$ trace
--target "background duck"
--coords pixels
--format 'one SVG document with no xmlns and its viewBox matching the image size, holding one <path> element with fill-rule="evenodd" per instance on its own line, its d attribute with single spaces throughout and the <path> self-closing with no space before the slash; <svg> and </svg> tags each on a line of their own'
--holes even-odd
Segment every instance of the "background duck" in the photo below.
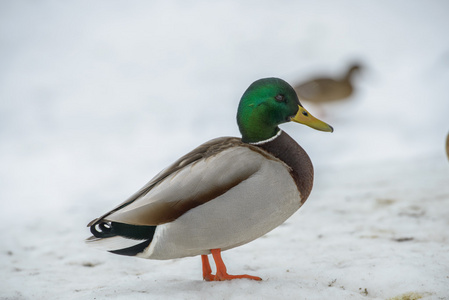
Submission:
<svg viewBox="0 0 449 300">
<path fill-rule="evenodd" d="M 310 115 L 300 103 L 294 90 L 287 82 L 277 78 L 265 78 L 254 82 L 244 93 L 238 107 L 237 122 L 243 138 L 225 137 L 214 139 L 201 145 L 158 174 L 141 189 L 120 205 L 88 224 L 93 235 L 87 241 L 105 248 L 112 253 L 152 259 L 170 259 L 201 255 L 203 268 L 203 277 L 207 282 L 245 278 L 258 280 L 262 278 L 249 275 L 229 275 L 221 257 L 221 252 L 247 243 L 267 233 L 281 224 L 303 205 L 310 193 L 313 183 L 313 166 L 306 152 L 286 133 L 281 130 L 277 125 L 291 121 L 304 124 L 318 130 L 333 132 L 332 127 Z M 212 274 L 207 254 L 212 254 L 217 269 L 216 274 Z"/>
<path fill-rule="evenodd" d="M 449 160 L 449 132 L 446 138 L 446 154 Z"/>
<path fill-rule="evenodd" d="M 332 78 L 323 76 L 311 79 L 305 82 L 299 83 L 293 86 L 299 98 L 299 99 L 312 102 L 319 105 L 323 103 L 331 102 L 348 98 L 354 93 L 353 75 L 361 69 L 361 65 L 357 64 L 352 64 L 345 73 L 339 78 Z"/>
</svg>

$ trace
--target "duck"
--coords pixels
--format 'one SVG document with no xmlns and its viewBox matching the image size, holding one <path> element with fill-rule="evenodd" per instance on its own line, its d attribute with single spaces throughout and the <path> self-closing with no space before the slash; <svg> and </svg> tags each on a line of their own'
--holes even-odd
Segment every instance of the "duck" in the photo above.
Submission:
<svg viewBox="0 0 449 300">
<path fill-rule="evenodd" d="M 248 243 L 264 235 L 283 223 L 304 204 L 312 190 L 314 174 L 312 162 L 304 149 L 278 125 L 292 121 L 325 132 L 333 132 L 333 127 L 309 114 L 300 102 L 292 86 L 282 79 L 273 77 L 255 80 L 241 96 L 237 111 L 237 123 L 242 137 L 219 137 L 206 142 L 180 158 L 159 173 L 138 191 L 116 207 L 88 223 L 92 236 L 87 239 L 88 244 L 101 247 L 114 254 L 150 259 L 163 260 L 195 256 L 201 256 L 203 281 L 220 281 L 238 279 L 263 280 L 259 277 L 247 274 L 230 276 L 221 256 L 222 252 Z M 216 271 L 213 275 L 209 260 L 211 254 L 216 266 Z"/>
<path fill-rule="evenodd" d="M 449 160 L 449 132 L 446 138 L 446 154 Z"/>
<path fill-rule="evenodd" d="M 319 104 L 341 100 L 348 98 L 354 93 L 354 86 L 352 81 L 355 73 L 361 70 L 361 65 L 357 63 L 352 63 L 345 73 L 339 78 L 332 78 L 324 76 L 311 79 L 307 81 L 296 84 L 294 88 L 298 96 L 302 100 L 308 101 Z"/>
</svg>

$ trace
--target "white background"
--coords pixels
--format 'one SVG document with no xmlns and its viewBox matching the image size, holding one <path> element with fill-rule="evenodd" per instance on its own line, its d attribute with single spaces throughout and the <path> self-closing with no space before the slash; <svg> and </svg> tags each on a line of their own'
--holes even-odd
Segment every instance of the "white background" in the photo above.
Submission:
<svg viewBox="0 0 449 300">
<path fill-rule="evenodd" d="M 228 299 L 384 299 L 399 296 L 449 299 L 449 165 L 443 148 L 449 128 L 449 3 L 445 1 L 222 1 L 59 1 L 1 1 L 0 6 L 0 214 L 0 298 L 13 299 Z M 279 77 L 293 84 L 322 73 L 338 77 L 354 60 L 366 66 L 356 80 L 357 91 L 350 101 L 321 108 L 303 102 L 307 109 L 334 127 L 334 134 L 318 132 L 295 123 L 281 126 L 307 150 L 315 165 L 315 187 L 305 206 L 282 226 L 255 242 L 224 253 L 230 273 L 249 273 L 263 277 L 263 282 L 238 281 L 213 283 L 201 282 L 201 266 L 199 257 L 168 261 L 150 261 L 118 256 L 88 248 L 82 240 L 90 235 L 86 223 L 123 201 L 167 165 L 201 143 L 218 136 L 239 136 L 235 115 L 240 96 L 251 82 L 263 77 Z"/>
</svg>

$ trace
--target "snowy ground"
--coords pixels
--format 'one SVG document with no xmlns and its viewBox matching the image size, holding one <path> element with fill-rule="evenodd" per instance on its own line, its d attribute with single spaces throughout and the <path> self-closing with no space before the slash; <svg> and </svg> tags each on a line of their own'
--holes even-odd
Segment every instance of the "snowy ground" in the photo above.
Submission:
<svg viewBox="0 0 449 300">
<path fill-rule="evenodd" d="M 212 4 L 205 1 L 136 1 L 131 4 L 117 1 L 3 1 L 0 5 L 0 222 L 0 299 L 360 299 L 449 299 L 449 164 L 443 150 L 448 129 L 449 37 L 448 1 L 415 2 L 405 1 L 276 1 L 230 1 Z M 263 282 L 239 281 L 211 283 L 201 281 L 201 263 L 198 257 L 169 261 L 153 261 L 117 256 L 86 247 L 83 241 L 89 234 L 86 224 L 130 195 L 165 166 L 200 143 L 217 136 L 238 135 L 234 114 L 241 94 L 253 80 L 274 75 L 293 83 L 318 73 L 340 74 L 354 59 L 368 66 L 358 80 L 358 94 L 344 104 L 327 107 L 324 119 L 336 129 L 331 135 L 293 124 L 281 126 L 306 149 L 316 166 L 315 187 L 305 206 L 282 226 L 256 241 L 222 254 L 230 272 L 261 275 Z"/>
</svg>

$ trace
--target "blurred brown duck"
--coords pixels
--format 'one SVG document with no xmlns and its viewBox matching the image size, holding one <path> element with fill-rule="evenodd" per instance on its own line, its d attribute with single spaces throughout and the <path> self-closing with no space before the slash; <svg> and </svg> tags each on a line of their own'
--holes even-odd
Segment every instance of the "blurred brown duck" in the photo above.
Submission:
<svg viewBox="0 0 449 300">
<path fill-rule="evenodd" d="M 340 78 L 335 79 L 326 77 L 320 77 L 295 85 L 294 88 L 299 98 L 302 100 L 313 102 L 317 104 L 345 99 L 349 97 L 353 94 L 354 88 L 351 81 L 354 73 L 362 68 L 359 64 L 352 64 L 344 75 Z"/>
<path fill-rule="evenodd" d="M 449 132 L 446 138 L 446 153 L 449 160 Z"/>
</svg>

